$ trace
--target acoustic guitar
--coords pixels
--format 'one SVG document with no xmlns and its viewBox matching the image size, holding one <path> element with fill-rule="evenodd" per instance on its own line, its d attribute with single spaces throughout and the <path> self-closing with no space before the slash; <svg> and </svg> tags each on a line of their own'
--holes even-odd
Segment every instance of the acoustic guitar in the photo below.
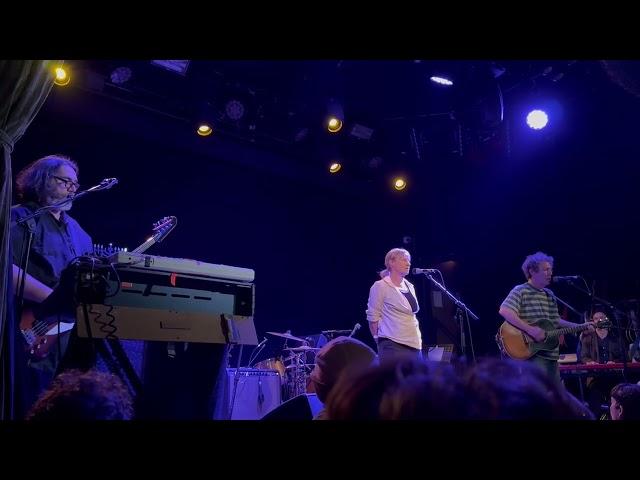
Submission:
<svg viewBox="0 0 640 480">
<path fill-rule="evenodd" d="M 529 358 L 541 351 L 553 351 L 559 346 L 559 336 L 568 333 L 575 333 L 589 329 L 592 324 L 588 323 L 578 325 L 571 327 L 556 329 L 545 332 L 545 337 L 542 341 L 536 342 L 531 336 L 504 320 L 495 338 L 502 353 L 507 355 L 513 359 L 524 360 Z M 604 320 L 596 323 L 596 328 L 607 328 L 611 326 L 611 322 Z"/>
</svg>

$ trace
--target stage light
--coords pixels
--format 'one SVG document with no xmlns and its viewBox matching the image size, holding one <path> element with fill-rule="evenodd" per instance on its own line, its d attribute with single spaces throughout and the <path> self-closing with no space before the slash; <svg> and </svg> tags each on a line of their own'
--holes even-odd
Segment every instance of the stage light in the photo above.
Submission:
<svg viewBox="0 0 640 480">
<path fill-rule="evenodd" d="M 244 104 L 237 100 L 233 99 L 227 102 L 225 106 L 225 112 L 227 116 L 230 120 L 237 121 L 241 119 L 244 116 L 245 110 Z"/>
<path fill-rule="evenodd" d="M 218 127 L 219 116 L 216 115 L 216 112 L 211 103 L 212 102 L 204 101 L 198 105 L 197 110 L 192 118 L 191 123 L 192 126 L 198 135 L 204 137 L 211 135 L 213 132 L 214 127 Z"/>
<path fill-rule="evenodd" d="M 151 64 L 164 68 L 168 70 L 179 74 L 185 76 L 191 60 L 151 60 Z"/>
<path fill-rule="evenodd" d="M 453 85 L 453 81 L 445 77 L 439 76 L 432 76 L 431 75 L 430 80 L 434 83 L 445 86 L 451 86 Z"/>
<path fill-rule="evenodd" d="M 197 130 L 197 134 L 204 137 L 204 136 L 208 136 L 212 134 L 213 133 L 213 129 L 209 124 L 205 123 L 201 123 L 198 127 Z"/>
<path fill-rule="evenodd" d="M 329 170 L 330 173 L 334 174 L 341 170 L 342 166 L 340 163 L 336 162 L 335 162 L 330 165 Z"/>
<path fill-rule="evenodd" d="M 364 126 L 359 124 L 355 124 L 352 128 L 350 134 L 352 136 L 364 140 L 370 140 L 373 133 L 373 129 Z"/>
<path fill-rule="evenodd" d="M 56 85 L 63 86 L 67 86 L 70 82 L 70 75 L 64 67 L 60 66 L 55 68 L 54 73 L 55 77 L 54 82 Z"/>
<path fill-rule="evenodd" d="M 532 129 L 537 130 L 543 129 L 548 123 L 549 119 L 547 113 L 542 110 L 536 109 L 529 112 L 526 118 L 526 122 L 528 126 Z"/>
<path fill-rule="evenodd" d="M 397 177 L 394 181 L 394 188 L 399 191 L 404 190 L 407 186 L 407 182 L 404 178 L 400 177 Z"/>
<path fill-rule="evenodd" d="M 131 79 L 132 75 L 132 70 L 128 67 L 119 67 L 113 70 L 110 75 L 110 79 L 113 84 L 117 85 L 121 85 L 125 83 Z"/>
<path fill-rule="evenodd" d="M 327 130 L 332 133 L 336 133 L 342 129 L 343 123 L 339 118 L 335 117 L 330 117 L 327 123 Z"/>
</svg>

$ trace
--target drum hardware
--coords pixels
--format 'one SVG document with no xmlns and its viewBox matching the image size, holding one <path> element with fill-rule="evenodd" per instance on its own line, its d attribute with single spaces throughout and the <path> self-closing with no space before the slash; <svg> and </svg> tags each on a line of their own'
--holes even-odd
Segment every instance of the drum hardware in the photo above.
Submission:
<svg viewBox="0 0 640 480">
<path fill-rule="evenodd" d="M 310 374 L 315 366 L 312 359 L 307 358 L 309 353 L 314 355 L 321 348 L 309 346 L 314 343 L 311 337 L 303 338 L 292 335 L 289 331 L 282 333 L 269 331 L 267 334 L 302 343 L 296 347 L 287 347 L 286 342 L 282 351 L 287 352 L 286 358 L 279 357 L 269 358 L 256 364 L 254 368 L 266 370 L 277 371 L 281 376 L 283 387 L 283 399 L 286 400 L 309 392 Z"/>
<path fill-rule="evenodd" d="M 296 341 L 304 343 L 307 341 L 303 339 L 298 337 L 294 336 L 287 332 L 283 333 L 275 332 L 265 332 L 268 334 Z"/>
<path fill-rule="evenodd" d="M 297 353 L 295 353 L 288 359 L 291 363 L 285 367 L 287 374 L 287 383 L 288 397 L 293 398 L 299 395 L 305 394 L 307 389 L 307 376 L 308 378 L 306 359 L 306 353 L 309 349 L 303 349 Z"/>
<path fill-rule="evenodd" d="M 284 349 L 284 350 L 296 352 L 318 351 L 321 348 L 318 348 L 306 346 L 299 346 L 301 347 L 285 348 Z"/>
</svg>

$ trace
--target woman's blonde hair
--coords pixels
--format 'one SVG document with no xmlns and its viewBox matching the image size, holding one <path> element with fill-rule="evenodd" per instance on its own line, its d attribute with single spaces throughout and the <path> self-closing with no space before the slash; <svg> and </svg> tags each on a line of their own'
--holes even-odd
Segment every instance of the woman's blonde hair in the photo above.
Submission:
<svg viewBox="0 0 640 480">
<path fill-rule="evenodd" d="M 390 268 L 391 262 L 400 256 L 407 255 L 410 259 L 411 257 L 410 253 L 406 249 L 400 248 L 392 248 L 385 256 L 385 269 L 378 273 L 382 279 L 390 274 Z"/>
</svg>

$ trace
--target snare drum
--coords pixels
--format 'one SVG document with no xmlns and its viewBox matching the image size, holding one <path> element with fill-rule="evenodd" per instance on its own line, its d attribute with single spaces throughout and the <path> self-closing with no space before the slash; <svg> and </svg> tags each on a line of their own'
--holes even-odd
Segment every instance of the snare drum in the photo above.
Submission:
<svg viewBox="0 0 640 480">
<path fill-rule="evenodd" d="M 285 376 L 286 372 L 285 366 L 280 358 L 269 358 L 255 364 L 254 368 L 261 370 L 273 370 L 278 372 L 282 378 Z"/>
</svg>

